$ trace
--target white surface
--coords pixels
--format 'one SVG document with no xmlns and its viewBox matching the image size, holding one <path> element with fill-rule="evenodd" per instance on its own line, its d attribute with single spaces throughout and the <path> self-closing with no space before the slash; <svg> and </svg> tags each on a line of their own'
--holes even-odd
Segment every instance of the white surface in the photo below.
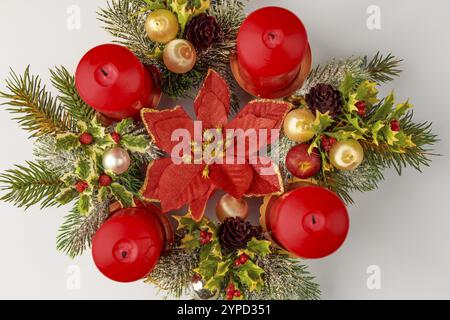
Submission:
<svg viewBox="0 0 450 320">
<path fill-rule="evenodd" d="M 356 205 L 351 207 L 351 231 L 341 251 L 326 259 L 309 262 L 311 270 L 320 282 L 324 299 L 450 298 L 450 208 L 449 204 L 450 176 L 447 156 L 434 159 L 433 167 L 425 169 L 423 175 L 408 169 L 400 179 L 392 172 L 386 173 L 386 179 L 378 191 L 365 194 L 355 194 Z M 403 77 L 384 88 L 388 91 L 394 87 L 400 100 L 409 97 L 416 107 L 415 121 L 434 121 L 434 130 L 444 140 L 437 146 L 439 153 L 450 155 L 449 137 L 450 105 L 449 81 L 450 67 L 450 2 L 446 0 L 421 1 L 417 0 L 341 0 L 337 1 L 323 0 L 257 1 L 253 0 L 246 10 L 252 10 L 265 5 L 283 6 L 297 13 L 308 27 L 315 63 L 323 63 L 334 56 L 340 58 L 355 54 L 373 54 L 378 50 L 393 53 L 405 59 Z M 42 298 L 70 299 L 87 298 L 156 299 L 160 297 L 152 286 L 138 282 L 133 284 L 118 284 L 105 279 L 94 267 L 89 253 L 73 261 L 55 250 L 55 238 L 67 208 L 51 209 L 40 212 L 39 208 L 33 208 L 26 213 L 8 204 L 0 203 L 1 218 L 0 229 L 0 298 Z M 110 41 L 109 35 L 101 29 L 95 15 L 96 9 L 106 3 L 102 0 L 45 0 L 41 1 L 1 0 L 0 5 L 0 29 L 2 33 L 0 56 L 0 78 L 2 83 L 11 67 L 20 72 L 30 63 L 33 72 L 48 80 L 48 68 L 57 65 L 64 65 L 72 72 L 83 53 L 95 45 Z M 31 143 L 5 110 L 0 110 L 0 171 L 32 158 Z M 369 5 L 377 5 L 381 7 L 382 30 L 370 31 L 366 26 L 366 10 Z M 66 26 L 66 8 L 72 4 L 81 7 L 81 30 L 69 31 Z M 369 265 L 378 265 L 381 269 L 381 290 L 369 290 L 366 285 L 367 275 L 366 270 Z M 81 272 L 81 287 L 77 290 L 68 289 L 68 268 L 73 265 L 78 266 Z"/>
</svg>

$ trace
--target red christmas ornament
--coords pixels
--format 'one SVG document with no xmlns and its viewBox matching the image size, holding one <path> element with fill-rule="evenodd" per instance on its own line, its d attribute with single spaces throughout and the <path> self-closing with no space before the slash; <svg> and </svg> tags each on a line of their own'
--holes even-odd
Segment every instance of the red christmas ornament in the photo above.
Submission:
<svg viewBox="0 0 450 320">
<path fill-rule="evenodd" d="M 293 13 L 285 9 L 277 7 L 266 7 L 255 11 L 247 17 L 241 26 L 237 38 L 237 55 L 231 58 L 231 65 L 234 76 L 242 88 L 254 96 L 273 99 L 288 96 L 302 85 L 311 68 L 311 52 L 305 27 L 299 18 Z"/>
<path fill-rule="evenodd" d="M 329 255 L 336 251 L 343 243 L 347 235 L 349 227 L 349 218 L 346 207 L 339 197 L 329 190 L 315 186 L 304 186 L 286 193 L 274 201 L 270 207 L 266 212 L 266 226 L 271 233 L 274 240 L 288 251 L 302 258 L 321 258 Z"/>
<path fill-rule="evenodd" d="M 154 70 L 147 69 L 133 53 L 125 47 L 113 44 L 105 44 L 92 49 L 84 55 L 79 64 L 76 71 L 76 87 L 82 99 L 95 110 L 108 117 L 114 120 L 119 120 L 137 115 L 140 109 L 144 107 L 156 107 L 159 101 L 160 93 L 158 86 L 158 75 Z"/>
<path fill-rule="evenodd" d="M 319 151 L 316 148 L 312 150 L 311 154 L 308 153 L 310 146 L 309 144 L 300 144 L 291 148 L 286 157 L 286 167 L 292 175 L 298 178 L 302 179 L 306 179 L 310 178 L 314 176 L 320 171 L 322 162 Z"/>
<path fill-rule="evenodd" d="M 149 211 L 142 208 L 128 208 L 120 210 L 116 213 L 102 225 L 95 235 L 92 242 L 92 253 L 94 261 L 99 270 L 107 277 L 118 282 L 131 282 L 141 279 L 151 272 L 158 260 L 163 249 L 165 240 L 164 231 L 157 217 Z"/>
</svg>

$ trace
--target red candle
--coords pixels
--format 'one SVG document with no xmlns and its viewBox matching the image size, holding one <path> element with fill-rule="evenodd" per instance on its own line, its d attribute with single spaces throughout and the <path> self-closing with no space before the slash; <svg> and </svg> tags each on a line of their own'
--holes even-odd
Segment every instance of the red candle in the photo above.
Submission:
<svg viewBox="0 0 450 320">
<path fill-rule="evenodd" d="M 135 116 L 143 107 L 156 107 L 160 95 L 157 80 L 158 75 L 154 72 L 147 69 L 133 53 L 125 47 L 113 44 L 106 44 L 95 47 L 84 55 L 79 64 L 76 71 L 76 87 L 82 99 L 95 110 L 108 117 L 114 120 L 119 120 Z"/>
<path fill-rule="evenodd" d="M 275 241 L 288 251 L 301 258 L 321 258 L 329 255 L 336 251 L 343 243 L 347 235 L 349 228 L 349 218 L 346 207 L 340 198 L 332 192 L 326 189 L 315 186 L 304 186 L 286 193 L 274 201 L 270 207 L 266 212 L 266 225 L 272 236 Z"/>
<path fill-rule="evenodd" d="M 142 208 L 127 208 L 119 211 L 106 221 L 96 233 L 92 242 L 92 253 L 94 261 L 99 270 L 107 277 L 118 282 L 131 282 L 141 279 L 150 273 L 156 264 L 163 249 L 165 240 L 163 228 L 155 215 Z"/>
<path fill-rule="evenodd" d="M 265 98 L 280 98 L 288 95 L 300 87 L 310 70 L 311 66 L 311 56 L 306 29 L 300 19 L 293 13 L 288 10 L 277 7 L 265 7 L 254 12 L 248 16 L 241 26 L 237 38 L 237 56 L 231 59 L 232 71 L 238 83 L 247 91 L 253 95 Z"/>
</svg>

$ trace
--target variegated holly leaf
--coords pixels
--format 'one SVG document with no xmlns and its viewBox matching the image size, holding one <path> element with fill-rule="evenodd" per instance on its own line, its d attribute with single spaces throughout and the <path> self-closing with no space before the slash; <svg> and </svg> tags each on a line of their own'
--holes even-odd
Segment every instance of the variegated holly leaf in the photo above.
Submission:
<svg viewBox="0 0 450 320">
<path fill-rule="evenodd" d="M 110 185 L 110 188 L 113 196 L 121 203 L 122 207 L 126 208 L 133 207 L 134 205 L 134 198 L 133 194 L 120 184 L 116 182 L 115 182 Z"/>
<path fill-rule="evenodd" d="M 318 110 L 316 110 L 316 118 L 312 125 L 313 128 L 316 134 L 318 134 L 324 131 L 331 126 L 331 125 L 334 121 L 331 116 L 329 112 L 323 113 L 325 114 L 322 113 Z"/>
<path fill-rule="evenodd" d="M 119 134 L 122 136 L 123 135 L 127 134 L 133 127 L 133 119 L 129 118 L 128 118 L 121 121 L 116 125 L 114 130 Z"/>
<path fill-rule="evenodd" d="M 360 122 L 359 124 L 359 119 L 355 117 L 353 117 L 349 114 L 346 114 L 346 118 L 348 122 L 352 125 L 352 127 L 356 129 L 362 136 L 367 133 L 368 129 L 366 128 L 361 127 Z"/>
<path fill-rule="evenodd" d="M 369 104 L 372 105 L 380 101 L 378 100 L 377 96 L 378 94 L 377 83 L 372 81 L 366 80 L 361 83 L 356 90 L 356 99 L 359 101 L 364 101 Z"/>
<path fill-rule="evenodd" d="M 384 100 L 380 106 L 379 106 L 374 114 L 371 118 L 371 122 L 374 122 L 382 120 L 386 120 L 392 111 L 392 110 L 395 100 L 394 92 L 391 92 Z"/>
<path fill-rule="evenodd" d="M 100 187 L 98 191 L 97 197 L 99 202 L 103 202 L 107 200 L 109 197 L 111 193 L 111 191 L 109 187 Z"/>
<path fill-rule="evenodd" d="M 259 257 L 264 257 L 269 254 L 271 253 L 270 246 L 271 248 L 271 242 L 266 240 L 259 240 L 254 237 L 247 244 L 247 251 Z"/>
<path fill-rule="evenodd" d="M 384 122 L 380 120 L 381 121 L 377 121 L 372 127 L 371 131 L 373 143 L 378 146 L 379 145 L 378 136 L 381 129 L 385 126 Z"/>
<path fill-rule="evenodd" d="M 351 131 L 345 130 L 338 130 L 340 131 L 329 133 L 327 133 L 327 135 L 334 138 L 339 141 L 343 141 L 351 139 L 356 140 L 365 140 L 365 137 L 355 130 Z"/>
<path fill-rule="evenodd" d="M 209 256 L 209 257 L 205 259 L 201 259 L 198 266 L 194 271 L 195 272 L 201 275 L 203 279 L 207 281 L 209 280 L 216 274 L 217 268 L 220 262 L 220 258 L 213 256 Z"/>
<path fill-rule="evenodd" d="M 264 283 L 263 278 L 264 270 L 249 259 L 245 264 L 242 265 L 237 269 L 236 274 L 239 279 L 240 283 L 246 287 L 247 287 L 250 292 L 259 290 L 263 287 Z"/>
<path fill-rule="evenodd" d="M 215 240 L 213 235 L 212 241 L 209 243 L 201 246 L 200 252 L 199 255 L 200 259 L 206 259 L 210 256 L 213 256 L 222 259 L 222 256 L 221 247 L 216 238 Z"/>
<path fill-rule="evenodd" d="M 181 247 L 187 249 L 192 250 L 200 248 L 199 231 L 197 230 L 191 233 L 187 233 L 183 238 L 181 242 Z"/>
<path fill-rule="evenodd" d="M 128 134 L 121 137 L 120 143 L 123 147 L 132 152 L 141 153 L 145 153 L 150 143 L 148 139 L 144 136 L 142 135 L 136 136 L 138 135 L 132 135 Z"/>
<path fill-rule="evenodd" d="M 344 98 L 347 98 L 354 87 L 356 83 L 356 82 L 352 74 L 351 73 L 347 73 L 344 78 L 344 79 L 341 83 L 338 89 L 341 93 Z"/>
<path fill-rule="evenodd" d="M 98 177 L 95 164 L 93 160 L 88 158 L 79 158 L 76 164 L 75 172 L 77 177 L 81 180 L 85 181 L 89 183 L 92 183 L 96 181 Z"/>
<path fill-rule="evenodd" d="M 62 189 L 58 196 L 56 200 L 59 204 L 64 205 L 74 200 L 79 194 L 72 186 L 67 188 Z"/>
<path fill-rule="evenodd" d="M 385 126 L 382 130 L 384 137 L 388 145 L 392 146 L 398 141 L 399 141 L 397 137 L 395 136 L 397 136 L 399 132 L 395 131 L 392 130 L 390 126 Z"/>
<path fill-rule="evenodd" d="M 226 261 L 222 261 L 217 264 L 217 266 L 215 274 L 206 282 L 205 287 L 207 289 L 211 291 L 212 292 L 216 291 L 219 292 L 223 289 L 226 283 L 227 276 L 229 272 L 230 268 L 230 267 L 234 261 L 230 259 Z"/>
<path fill-rule="evenodd" d="M 358 103 L 357 95 L 355 94 L 350 94 L 348 100 L 345 105 L 345 108 L 348 113 L 352 113 L 358 111 L 357 107 L 356 106 L 357 101 Z"/>
<path fill-rule="evenodd" d="M 81 194 L 77 205 L 80 215 L 84 216 L 88 216 L 92 211 L 93 207 L 93 203 L 91 194 L 87 193 L 82 193 L 84 194 Z"/>
<path fill-rule="evenodd" d="M 86 132 L 90 133 L 94 138 L 95 140 L 103 138 L 106 134 L 106 130 L 104 126 L 102 126 L 97 120 L 95 116 L 88 126 Z"/>
<path fill-rule="evenodd" d="M 55 145 L 57 150 L 63 150 L 70 151 L 80 146 L 81 144 L 78 135 L 71 133 L 63 133 L 65 134 L 60 134 L 56 135 L 56 143 Z"/>
<path fill-rule="evenodd" d="M 413 105 L 408 102 L 410 101 L 406 101 L 406 102 L 399 104 L 395 107 L 394 111 L 391 116 L 390 118 L 393 119 L 398 119 L 406 113 L 409 109 L 413 108 Z"/>
</svg>

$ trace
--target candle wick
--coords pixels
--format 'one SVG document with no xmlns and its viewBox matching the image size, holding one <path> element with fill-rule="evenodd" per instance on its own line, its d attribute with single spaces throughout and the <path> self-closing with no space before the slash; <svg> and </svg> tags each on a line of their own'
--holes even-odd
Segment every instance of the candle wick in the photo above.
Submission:
<svg viewBox="0 0 450 320">
<path fill-rule="evenodd" d="M 108 73 L 102 68 L 100 68 L 100 69 L 104 76 L 108 76 Z"/>
<path fill-rule="evenodd" d="M 127 256 L 127 252 L 126 251 L 122 251 L 121 256 L 122 254 L 122 258 L 126 258 Z"/>
<path fill-rule="evenodd" d="M 316 220 L 314 215 L 312 215 L 312 223 L 315 224 L 316 224 Z"/>
</svg>

